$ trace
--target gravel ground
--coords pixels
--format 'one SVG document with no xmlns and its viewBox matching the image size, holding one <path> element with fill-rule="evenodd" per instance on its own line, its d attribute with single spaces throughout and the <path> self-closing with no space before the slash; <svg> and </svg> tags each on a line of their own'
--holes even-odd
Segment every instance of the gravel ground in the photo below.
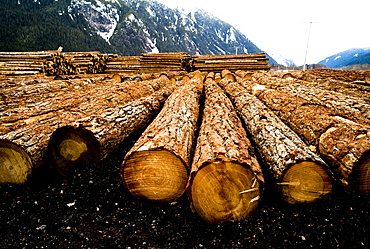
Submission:
<svg viewBox="0 0 370 249">
<path fill-rule="evenodd" d="M 203 248 L 358 248 L 370 248 L 370 197 L 361 197 L 342 191 L 338 191 L 323 200 L 310 204 L 292 206 L 284 203 L 274 188 L 268 184 L 265 188 L 263 199 L 255 213 L 249 218 L 239 222 L 230 222 L 217 225 L 211 225 L 202 220 L 197 214 L 191 212 L 187 198 L 184 196 L 172 203 L 156 203 L 136 199 L 125 189 L 120 180 L 118 168 L 124 155 L 136 139 L 130 138 L 107 159 L 95 166 L 84 170 L 70 180 L 56 180 L 44 171 L 44 175 L 36 172 L 34 179 L 25 186 L 5 185 L 0 187 L 0 248 Z"/>
</svg>

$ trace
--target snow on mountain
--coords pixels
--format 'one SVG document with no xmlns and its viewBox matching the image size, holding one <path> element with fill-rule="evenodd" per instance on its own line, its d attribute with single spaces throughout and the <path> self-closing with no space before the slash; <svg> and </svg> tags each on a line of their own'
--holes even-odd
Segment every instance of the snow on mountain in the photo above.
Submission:
<svg viewBox="0 0 370 249">
<path fill-rule="evenodd" d="M 272 53 L 269 53 L 269 54 L 277 63 L 277 64 L 288 67 L 291 66 L 295 66 L 295 63 L 291 60 L 286 58 L 281 55 Z"/>
<path fill-rule="evenodd" d="M 95 5 L 91 1 L 79 0 L 72 0 L 67 10 L 72 19 L 75 15 L 72 10 L 78 10 L 78 14 L 82 14 L 89 23 L 90 25 L 97 33 L 99 35 L 110 44 L 110 40 L 117 26 L 120 17 L 118 13 L 118 9 L 110 4 L 111 3 L 120 4 L 118 0 L 107 0 L 104 2 L 98 1 L 100 0 L 95 0 Z"/>
<path fill-rule="evenodd" d="M 367 59 L 370 53 L 370 47 L 366 48 L 353 48 L 336 54 L 328 57 L 318 63 L 318 64 L 322 64 L 328 67 L 333 68 L 339 68 L 350 65 L 359 64 L 370 63 L 365 57 L 365 55 Z"/>
<path fill-rule="evenodd" d="M 8 50 L 17 49 L 48 50 L 62 45 L 66 51 L 76 51 L 97 50 L 108 53 L 116 53 L 120 55 L 139 55 L 146 52 L 187 52 L 191 54 L 224 54 L 247 53 L 257 53 L 262 51 L 242 33 L 229 24 L 202 10 L 191 8 L 184 9 L 170 8 L 153 0 L 45 0 L 41 1 L 27 0 L 18 0 L 20 4 L 13 0 L 4 0 L 7 6 L 1 16 L 13 16 L 17 19 L 27 20 L 23 28 L 17 23 L 2 22 L 3 27 L 10 25 L 15 32 L 8 32 L 4 35 L 11 41 L 0 45 Z M 277 63 L 269 55 L 270 63 Z M 39 22 L 29 21 L 38 19 L 46 20 Z M 46 37 L 45 33 L 54 34 Z M 27 35 L 23 34 L 27 30 Z"/>
</svg>

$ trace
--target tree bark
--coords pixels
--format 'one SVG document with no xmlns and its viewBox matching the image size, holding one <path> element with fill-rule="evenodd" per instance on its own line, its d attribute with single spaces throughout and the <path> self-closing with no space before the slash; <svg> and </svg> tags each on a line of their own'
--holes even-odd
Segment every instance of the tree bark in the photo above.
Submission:
<svg viewBox="0 0 370 249">
<path fill-rule="evenodd" d="M 155 81 L 165 81 L 168 87 L 149 96 L 129 103 L 125 96 L 113 86 L 111 81 L 83 84 L 69 94 L 68 90 L 63 94 L 40 101 L 15 109 L 9 109 L 3 112 L 0 119 L 0 139 L 15 143 L 26 151 L 32 160 L 33 167 L 37 167 L 43 163 L 43 159 L 49 145 L 48 157 L 50 157 L 51 165 L 57 169 L 59 173 L 66 176 L 79 165 L 83 167 L 94 163 L 108 154 L 126 137 L 135 130 L 142 128 L 153 116 L 158 111 L 165 99 L 173 90 L 171 82 L 165 75 Z M 113 96 L 115 101 L 109 101 L 108 96 Z"/>
<path fill-rule="evenodd" d="M 230 97 L 244 122 L 249 133 L 265 165 L 281 187 L 282 193 L 285 201 L 291 204 L 313 202 L 331 192 L 332 188 L 331 173 L 326 164 L 321 158 L 311 151 L 301 138 L 288 127 L 273 113 L 261 102 L 254 96 L 249 94 L 241 85 L 224 77 L 219 83 Z"/>
<path fill-rule="evenodd" d="M 192 208 L 205 220 L 210 223 L 218 223 L 230 221 L 240 220 L 249 216 L 253 213 L 259 203 L 260 195 L 260 190 L 259 186 L 263 181 L 262 172 L 255 156 L 253 148 L 230 101 L 212 78 L 207 77 L 205 84 L 205 101 L 202 121 L 192 164 L 190 179 L 187 186 L 187 192 Z"/>
<path fill-rule="evenodd" d="M 148 127 L 133 147 L 127 154 L 121 168 L 121 174 L 123 182 L 132 194 L 138 198 L 144 198 L 149 200 L 166 202 L 173 201 L 180 197 L 184 192 L 188 178 L 188 174 L 190 159 L 190 155 L 195 135 L 199 113 L 199 99 L 201 95 L 203 86 L 203 77 L 195 77 L 183 85 L 176 89 L 166 102 L 163 108 L 156 118 Z"/>
<path fill-rule="evenodd" d="M 255 95 L 267 106 L 272 110 L 287 124 L 309 144 L 311 149 L 314 149 L 322 158 L 328 162 L 333 171 L 337 174 L 344 186 L 356 189 L 365 194 L 369 193 L 369 177 L 362 176 L 369 173 L 369 164 L 366 156 L 369 152 L 370 148 L 370 126 L 354 122 L 348 119 L 338 116 L 334 112 L 323 106 L 313 104 L 306 100 L 287 93 L 282 91 L 269 89 L 264 86 L 256 84 L 251 84 L 248 88 L 251 93 Z M 363 172 L 354 174 L 354 171 Z"/>
<path fill-rule="evenodd" d="M 256 81 L 260 84 L 265 85 L 270 88 L 280 90 L 318 105 L 322 105 L 330 109 L 338 115 L 341 115 L 359 123 L 370 125 L 370 103 L 362 98 L 354 97 L 337 92 L 323 89 L 316 87 L 311 87 L 304 85 L 304 82 L 296 79 L 283 79 L 279 77 L 272 77 L 268 74 L 255 74 Z"/>
</svg>

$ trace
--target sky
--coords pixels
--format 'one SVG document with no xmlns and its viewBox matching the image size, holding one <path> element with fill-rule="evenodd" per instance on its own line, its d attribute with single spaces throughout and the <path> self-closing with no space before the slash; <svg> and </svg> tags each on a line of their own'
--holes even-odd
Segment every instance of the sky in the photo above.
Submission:
<svg viewBox="0 0 370 249">
<path fill-rule="evenodd" d="M 288 59 L 293 60 L 295 64 L 302 65 L 305 61 L 310 64 L 319 62 L 327 57 L 352 48 L 370 48 L 370 19 L 369 14 L 370 0 L 250 0 L 156 0 L 172 8 L 179 7 L 187 10 L 202 9 L 233 26 L 244 34 L 250 40 L 262 50 L 270 54 L 280 55 Z"/>
</svg>

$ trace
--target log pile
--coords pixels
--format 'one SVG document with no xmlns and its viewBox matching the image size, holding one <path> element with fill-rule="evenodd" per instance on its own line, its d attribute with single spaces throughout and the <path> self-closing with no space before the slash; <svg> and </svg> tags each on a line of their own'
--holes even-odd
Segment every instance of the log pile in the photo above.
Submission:
<svg viewBox="0 0 370 249">
<path fill-rule="evenodd" d="M 124 184 L 135 197 L 158 201 L 174 201 L 185 191 L 193 209 L 205 220 L 211 223 L 239 220 L 250 216 L 257 207 L 262 194 L 264 180 L 261 167 L 275 179 L 285 201 L 292 204 L 314 201 L 327 195 L 334 189 L 333 171 L 345 187 L 353 188 L 363 194 L 370 194 L 370 144 L 369 103 L 361 95 L 349 94 L 336 88 L 316 87 L 320 83 L 296 78 L 293 73 L 281 75 L 274 72 L 254 72 L 237 70 L 234 75 L 230 70 L 217 70 L 207 75 L 201 72 L 188 73 L 169 70 L 164 73 L 153 73 L 141 74 L 130 72 L 113 75 L 82 75 L 56 80 L 54 76 L 38 75 L 0 76 L 0 183 L 24 183 L 35 168 L 45 162 L 55 167 L 59 174 L 68 177 L 79 168 L 93 165 L 113 151 L 126 137 L 136 130 L 146 130 L 122 162 L 121 174 Z M 57 51 L 55 56 L 45 57 L 52 65 L 55 59 L 60 58 L 59 63 L 68 63 L 67 57 L 83 61 L 83 56 L 73 54 L 69 57 Z M 143 56 L 153 63 L 157 55 Z M 366 93 L 366 89 L 355 87 L 356 91 Z M 334 79 L 341 82 L 349 75 Z M 174 55 L 166 55 L 160 59 L 170 58 Z M 80 72 L 87 72 L 82 66 Z"/>
<path fill-rule="evenodd" d="M 69 80 L 59 92 L 48 93 L 48 88 L 44 89 L 45 98 L 28 99 L 25 105 L 19 105 L 13 108 L 7 109 L 0 114 L 0 139 L 16 144 L 27 153 L 32 161 L 33 167 L 37 167 L 42 164 L 46 154 L 52 166 L 56 168 L 61 175 L 68 176 L 77 167 L 84 167 L 92 164 L 103 158 L 110 152 L 126 137 L 135 130 L 142 128 L 159 109 L 164 100 L 173 91 L 172 82 L 164 75 L 157 79 L 122 85 L 111 80 L 88 81 L 87 79 L 79 79 Z M 11 174 L 17 175 L 24 168 L 23 164 L 9 168 Z M 136 88 L 132 88 L 132 84 L 143 86 Z M 9 155 L 5 161 L 13 161 Z M 35 93 L 30 85 L 31 96 Z M 40 91 L 37 95 L 44 95 Z M 25 103 L 21 101 L 17 103 Z"/>
<path fill-rule="evenodd" d="M 189 71 L 189 63 L 191 58 L 189 54 L 184 52 L 176 52 L 172 53 L 143 53 L 140 58 L 140 70 L 143 72 L 152 72 L 173 71 Z"/>
<path fill-rule="evenodd" d="M 370 180 L 368 176 L 370 171 L 369 161 L 370 141 L 370 127 L 367 122 L 366 118 L 360 119 L 364 122 L 356 122 L 350 118 L 346 118 L 344 114 L 337 108 L 331 108 L 327 107 L 327 103 L 323 102 L 319 105 L 310 99 L 302 98 L 291 93 L 271 88 L 264 84 L 277 79 L 266 75 L 263 77 L 253 77 L 253 80 L 242 80 L 241 83 L 254 95 L 273 111 L 298 134 L 303 138 L 305 142 L 325 160 L 340 179 L 344 186 L 358 190 L 364 194 L 370 194 Z M 337 96 L 336 92 L 332 92 L 333 97 Z M 349 102 L 349 108 L 352 102 Z M 341 106 L 338 102 L 336 105 Z"/>
<path fill-rule="evenodd" d="M 220 72 L 225 69 L 232 71 L 243 70 L 269 70 L 270 68 L 267 62 L 268 58 L 267 58 L 265 53 L 256 53 L 254 54 L 228 55 L 198 55 L 192 56 L 193 61 L 192 66 L 193 70 L 198 70 L 208 72 Z"/>
<path fill-rule="evenodd" d="M 233 71 L 240 70 L 270 70 L 267 61 L 268 59 L 264 53 L 233 55 L 199 55 L 191 56 L 187 53 L 183 52 L 163 53 L 144 53 L 140 56 L 120 56 L 113 54 L 103 54 L 97 51 L 87 52 L 62 52 L 61 49 L 54 51 L 28 52 L 0 52 L 0 74 L 15 75 L 30 75 L 34 74 L 59 75 L 90 74 L 96 74 L 103 73 L 116 74 L 128 72 L 136 73 L 143 72 L 152 73 L 170 71 L 182 71 L 187 72 L 200 70 L 206 72 L 220 72 L 224 69 L 228 69 Z"/>
<path fill-rule="evenodd" d="M 140 56 L 127 56 L 109 55 L 106 62 L 106 66 L 105 73 L 114 74 L 118 74 L 124 72 L 129 72 L 138 73 L 140 70 Z"/>
<path fill-rule="evenodd" d="M 67 63 L 73 69 L 70 71 L 66 70 L 61 74 L 97 74 L 105 72 L 106 64 L 106 60 L 104 55 L 100 52 L 92 51 L 94 52 L 67 52 L 61 53 Z"/>
<path fill-rule="evenodd" d="M 55 60 L 55 57 L 58 51 L 38 51 L 36 52 L 0 52 L 0 74 L 9 75 L 32 75 L 37 74 L 44 73 L 48 65 Z"/>
<path fill-rule="evenodd" d="M 305 144 L 298 135 L 282 122 L 279 118 L 254 96 L 249 94 L 246 89 L 234 81 L 232 76 L 225 69 L 222 74 L 227 73 L 220 82 L 226 92 L 230 97 L 244 122 L 250 134 L 263 161 L 282 189 L 282 193 L 285 200 L 289 203 L 293 204 L 311 202 L 323 197 L 331 192 L 332 188 L 331 175 L 328 165 Z"/>
<path fill-rule="evenodd" d="M 365 90 L 356 89 L 357 96 L 353 96 L 331 90 L 324 89 L 317 87 L 313 87 L 305 81 L 294 79 L 285 79 L 278 77 L 272 77 L 268 74 L 266 75 L 259 73 L 255 73 L 255 79 L 262 84 L 270 88 L 281 90 L 285 92 L 306 100 L 315 104 L 324 106 L 338 114 L 346 117 L 357 122 L 370 125 L 370 102 L 366 99 L 370 98 L 369 92 Z"/>
</svg>

